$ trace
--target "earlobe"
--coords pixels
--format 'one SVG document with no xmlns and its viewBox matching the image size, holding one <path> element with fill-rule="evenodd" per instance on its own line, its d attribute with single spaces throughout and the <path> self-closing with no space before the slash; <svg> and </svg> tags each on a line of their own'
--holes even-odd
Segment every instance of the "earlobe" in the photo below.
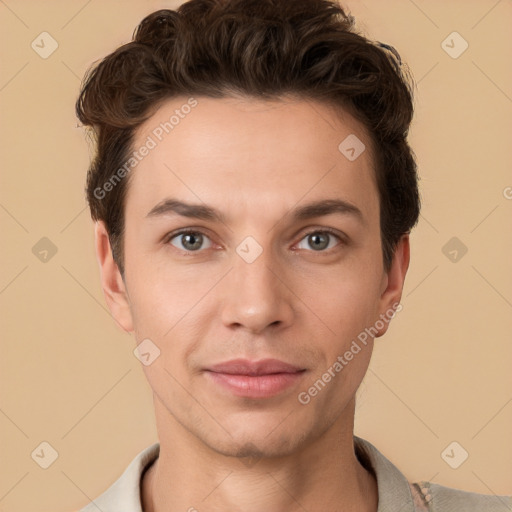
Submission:
<svg viewBox="0 0 512 512">
<path fill-rule="evenodd" d="M 380 298 L 380 312 L 381 316 L 390 319 L 392 312 L 401 310 L 402 306 L 400 304 L 405 278 L 409 266 L 410 258 L 410 253 L 409 234 L 404 234 L 400 239 L 395 249 L 391 266 L 389 270 L 386 274 L 385 285 Z M 382 329 L 380 329 L 376 337 L 382 336 L 387 330 L 389 325 L 389 321 L 385 321 Z"/>
<path fill-rule="evenodd" d="M 96 254 L 100 269 L 101 284 L 106 301 L 113 318 L 121 329 L 129 333 L 133 331 L 133 323 L 125 284 L 118 267 L 113 258 L 107 231 L 103 221 L 97 221 L 95 224 L 95 244 Z"/>
</svg>

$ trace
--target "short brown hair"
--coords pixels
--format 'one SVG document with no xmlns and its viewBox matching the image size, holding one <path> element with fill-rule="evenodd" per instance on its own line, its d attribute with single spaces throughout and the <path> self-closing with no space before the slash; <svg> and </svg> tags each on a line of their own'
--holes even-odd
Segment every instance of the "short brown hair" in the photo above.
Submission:
<svg viewBox="0 0 512 512">
<path fill-rule="evenodd" d="M 86 75 L 76 106 L 77 116 L 83 125 L 92 127 L 96 145 L 94 158 L 88 170 L 86 192 L 93 220 L 104 220 L 107 229 L 114 259 L 124 276 L 123 255 L 124 205 L 129 176 L 114 184 L 107 194 L 97 194 L 125 163 L 131 152 L 136 129 L 151 116 L 163 100 L 177 96 L 189 95 L 219 98 L 235 94 L 260 99 L 276 99 L 291 94 L 303 99 L 322 101 L 344 108 L 364 125 L 371 135 L 380 205 L 380 223 L 384 268 L 389 270 L 396 245 L 403 234 L 408 233 L 418 220 L 420 207 L 415 157 L 406 139 L 413 114 L 413 82 L 397 51 L 387 45 L 370 41 L 356 31 L 353 18 L 336 3 L 328 0 L 190 0 L 175 10 L 159 10 L 148 15 L 135 30 L 132 41 L 120 47 L 91 68 Z"/>
</svg>

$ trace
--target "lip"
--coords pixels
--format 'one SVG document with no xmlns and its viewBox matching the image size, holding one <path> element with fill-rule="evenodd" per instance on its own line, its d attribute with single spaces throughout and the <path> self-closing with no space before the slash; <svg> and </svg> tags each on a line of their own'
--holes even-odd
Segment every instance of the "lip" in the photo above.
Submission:
<svg viewBox="0 0 512 512">
<path fill-rule="evenodd" d="M 257 376 L 281 373 L 296 373 L 304 369 L 277 359 L 265 359 L 257 361 L 252 361 L 245 359 L 235 359 L 229 361 L 213 365 L 207 368 L 208 371 L 219 373 L 235 375 Z"/>
<path fill-rule="evenodd" d="M 213 365 L 205 369 L 205 374 L 214 383 L 221 386 L 235 396 L 251 398 L 266 398 L 274 396 L 286 390 L 298 382 L 303 376 L 305 369 L 276 359 L 266 359 L 258 361 L 251 361 L 244 359 L 237 359 Z"/>
</svg>

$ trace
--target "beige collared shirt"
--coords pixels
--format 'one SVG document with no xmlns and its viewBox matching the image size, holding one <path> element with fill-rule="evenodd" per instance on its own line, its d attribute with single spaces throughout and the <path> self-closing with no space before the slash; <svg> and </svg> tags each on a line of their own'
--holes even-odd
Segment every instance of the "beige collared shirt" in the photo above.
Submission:
<svg viewBox="0 0 512 512">
<path fill-rule="evenodd" d="M 377 481 L 379 502 L 377 512 L 512 512 L 512 496 L 501 496 L 477 494 L 422 481 L 417 483 L 410 483 L 400 471 L 369 442 L 354 435 L 355 453 L 363 466 L 374 474 Z M 157 442 L 138 454 L 115 483 L 96 499 L 79 512 L 143 512 L 141 504 L 141 481 L 143 473 L 158 458 L 160 446 Z"/>
</svg>

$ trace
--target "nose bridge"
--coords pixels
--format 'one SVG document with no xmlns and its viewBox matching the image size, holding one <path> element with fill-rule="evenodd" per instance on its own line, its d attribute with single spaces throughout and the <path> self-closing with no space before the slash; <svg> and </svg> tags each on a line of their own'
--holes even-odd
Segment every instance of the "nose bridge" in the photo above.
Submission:
<svg viewBox="0 0 512 512">
<path fill-rule="evenodd" d="M 290 302 L 290 294 L 282 280 L 279 263 L 268 246 L 265 250 L 253 240 L 247 239 L 237 247 L 237 251 L 234 255 L 233 268 L 227 277 L 226 286 L 222 308 L 222 318 L 225 325 L 238 325 L 243 326 L 252 331 L 258 332 L 273 324 L 287 324 L 291 319 L 292 310 Z"/>
</svg>

